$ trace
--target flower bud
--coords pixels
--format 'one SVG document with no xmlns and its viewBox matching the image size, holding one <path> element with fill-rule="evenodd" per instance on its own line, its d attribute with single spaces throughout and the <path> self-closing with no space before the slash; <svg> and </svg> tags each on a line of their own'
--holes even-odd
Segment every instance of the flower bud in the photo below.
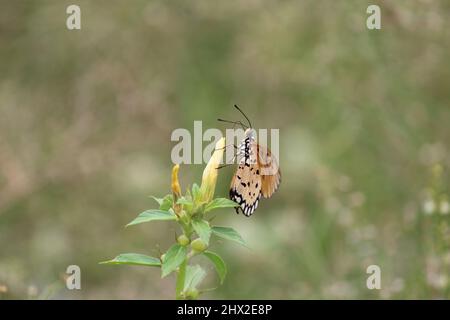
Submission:
<svg viewBox="0 0 450 320">
<path fill-rule="evenodd" d="M 202 178 L 202 182 L 200 190 L 202 197 L 202 201 L 208 202 L 213 199 L 218 173 L 218 167 L 220 166 L 224 151 L 225 147 L 225 138 L 222 137 L 215 145 L 215 150 L 212 155 L 208 163 L 203 172 Z"/>
<path fill-rule="evenodd" d="M 191 242 L 191 248 L 192 248 L 194 252 L 198 252 L 199 253 L 205 251 L 207 248 L 208 247 L 206 243 L 199 238 L 197 238 Z"/>
<path fill-rule="evenodd" d="M 199 295 L 199 291 L 196 289 L 192 289 L 186 292 L 185 293 L 185 298 L 189 300 L 195 300 L 197 299 Z"/>
<path fill-rule="evenodd" d="M 181 205 L 177 204 L 176 203 L 179 198 L 180 198 L 181 194 L 181 189 L 179 183 L 178 177 L 179 165 L 177 164 L 172 168 L 171 186 L 173 197 L 173 208 L 175 213 L 179 216 L 181 209 Z"/>
<path fill-rule="evenodd" d="M 178 177 L 179 165 L 177 164 L 173 167 L 172 172 L 172 184 L 171 186 L 174 197 L 179 197 L 181 194 L 181 189 L 179 184 Z"/>
<path fill-rule="evenodd" d="M 186 235 L 182 234 L 183 235 L 178 236 L 177 241 L 180 245 L 185 246 L 189 244 L 190 240 Z"/>
</svg>

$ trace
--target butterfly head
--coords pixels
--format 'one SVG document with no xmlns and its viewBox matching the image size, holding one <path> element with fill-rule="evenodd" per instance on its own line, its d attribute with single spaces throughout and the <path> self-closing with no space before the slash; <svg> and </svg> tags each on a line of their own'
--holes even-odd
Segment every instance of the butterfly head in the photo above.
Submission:
<svg viewBox="0 0 450 320">
<path fill-rule="evenodd" d="M 251 141 L 255 141 L 256 139 L 256 130 L 254 130 L 254 129 L 250 127 L 246 129 L 244 135 L 245 133 L 245 137 L 247 140 L 247 138 L 251 140 Z"/>
</svg>

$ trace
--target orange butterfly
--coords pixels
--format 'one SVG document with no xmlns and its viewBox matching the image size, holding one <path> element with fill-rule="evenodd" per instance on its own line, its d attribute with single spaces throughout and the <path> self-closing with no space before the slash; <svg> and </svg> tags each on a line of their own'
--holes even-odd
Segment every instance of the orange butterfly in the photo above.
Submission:
<svg viewBox="0 0 450 320">
<path fill-rule="evenodd" d="M 276 159 L 271 153 L 269 149 L 260 145 L 256 141 L 256 131 L 252 128 L 251 123 L 248 118 L 236 104 L 235 106 L 247 120 L 249 125 L 245 131 L 245 137 L 238 147 L 236 156 L 240 158 L 238 167 L 232 179 L 229 193 L 230 199 L 238 203 L 241 206 L 236 208 L 237 213 L 241 210 L 245 216 L 251 216 L 257 208 L 261 195 L 265 198 L 270 198 L 280 185 L 281 179 L 281 172 Z M 220 121 L 243 125 L 240 121 L 236 122 L 218 119 Z"/>
</svg>

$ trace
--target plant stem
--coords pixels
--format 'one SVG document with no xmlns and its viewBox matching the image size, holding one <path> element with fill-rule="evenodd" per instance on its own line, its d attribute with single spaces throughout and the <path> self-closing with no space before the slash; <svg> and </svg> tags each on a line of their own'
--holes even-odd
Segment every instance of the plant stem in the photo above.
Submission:
<svg viewBox="0 0 450 320">
<path fill-rule="evenodd" d="M 187 262 L 188 258 L 187 257 L 179 267 L 179 269 L 176 282 L 176 298 L 177 300 L 184 299 L 184 298 L 182 295 L 184 287 L 185 278 L 186 274 L 186 270 Z"/>
</svg>

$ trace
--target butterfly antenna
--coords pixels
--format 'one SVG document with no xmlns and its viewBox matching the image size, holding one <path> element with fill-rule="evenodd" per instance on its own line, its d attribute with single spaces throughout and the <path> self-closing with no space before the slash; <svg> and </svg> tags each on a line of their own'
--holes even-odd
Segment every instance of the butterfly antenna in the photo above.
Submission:
<svg viewBox="0 0 450 320">
<path fill-rule="evenodd" d="M 252 127 L 251 123 L 249 119 L 243 111 L 235 104 L 234 106 L 246 119 L 248 123 L 250 128 L 252 128 Z"/>
<path fill-rule="evenodd" d="M 245 125 L 240 121 L 233 121 L 221 119 L 219 118 L 220 119 L 216 119 L 221 122 L 231 123 L 235 125 L 240 125 L 245 129 L 248 127 Z"/>
</svg>

